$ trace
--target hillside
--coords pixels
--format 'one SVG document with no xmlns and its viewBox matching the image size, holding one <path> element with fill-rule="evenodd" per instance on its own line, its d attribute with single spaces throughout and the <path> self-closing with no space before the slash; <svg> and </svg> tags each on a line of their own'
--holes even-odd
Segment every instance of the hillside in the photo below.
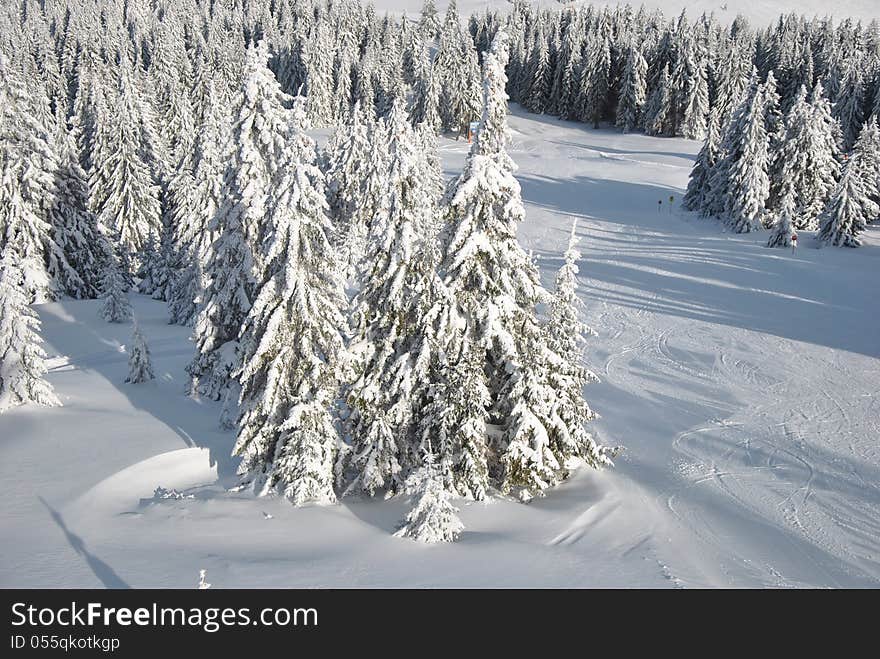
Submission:
<svg viewBox="0 0 880 659">
<path fill-rule="evenodd" d="M 872 227 L 859 250 L 817 249 L 807 234 L 797 254 L 766 248 L 764 234 L 728 235 L 719 224 L 677 210 L 698 142 L 627 135 L 527 114 L 513 107 L 511 148 L 528 213 L 519 240 L 538 255 L 545 284 L 551 285 L 573 219 L 577 219 L 583 254 L 580 281 L 587 322 L 598 330 L 586 357 L 603 382 L 587 387 L 587 398 L 603 418 L 593 424 L 605 443 L 625 446 L 612 471 L 585 471 L 530 505 L 501 500 L 461 505 L 466 531 L 456 544 L 426 547 L 390 536 L 407 509 L 404 501 L 343 500 L 338 506 L 295 508 L 281 500 L 257 500 L 233 491 L 235 463 L 229 456 L 235 436 L 217 430 L 218 404 L 185 398 L 184 365 L 193 353 L 186 328 L 167 325 L 164 304 L 133 295 L 136 314 L 153 354 L 157 380 L 145 385 L 125 385 L 130 325 L 110 325 L 97 318 L 97 302 L 64 302 L 38 306 L 50 357 L 50 379 L 64 408 L 21 407 L 0 416 L 0 477 L 7 492 L 0 502 L 5 542 L 0 587 L 193 587 L 203 567 L 216 587 L 371 586 L 642 586 L 647 587 L 880 586 L 880 448 L 877 444 L 880 298 L 863 290 L 880 269 L 880 233 Z M 468 145 L 444 139 L 441 146 L 447 175 L 459 171 Z M 178 490 L 184 498 L 153 498 L 159 487 Z"/>
</svg>

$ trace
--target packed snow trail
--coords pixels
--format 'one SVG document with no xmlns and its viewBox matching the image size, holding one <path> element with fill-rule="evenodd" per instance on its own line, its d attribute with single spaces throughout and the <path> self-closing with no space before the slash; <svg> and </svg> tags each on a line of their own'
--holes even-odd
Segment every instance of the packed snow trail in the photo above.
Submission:
<svg viewBox="0 0 880 659">
<path fill-rule="evenodd" d="M 692 585 L 847 586 L 880 584 L 880 444 L 876 398 L 880 385 L 877 325 L 880 303 L 862 287 L 878 266 L 877 229 L 870 229 L 865 250 L 815 249 L 810 236 L 797 253 L 765 248 L 766 234 L 730 235 L 715 221 L 680 212 L 678 204 L 697 144 L 676 140 L 624 137 L 612 132 L 595 132 L 558 121 L 521 115 L 530 127 L 518 131 L 512 155 L 519 163 L 529 217 L 520 238 L 542 257 L 544 280 L 556 267 L 570 216 L 579 217 L 584 259 L 580 265 L 588 322 L 601 332 L 591 343 L 588 363 L 605 381 L 588 389 L 588 398 L 604 417 L 599 423 L 608 442 L 619 442 L 628 447 L 617 468 L 668 509 L 671 534 L 684 533 L 665 559 L 674 574 L 680 562 L 708 563 L 709 570 L 690 581 Z"/>
<path fill-rule="evenodd" d="M 184 366 L 193 353 L 186 328 L 168 325 L 164 304 L 133 295 L 134 313 L 150 347 L 157 380 L 137 385 L 125 384 L 131 326 L 100 321 L 97 301 L 39 305 L 50 360 L 48 377 L 65 406 L 61 408 L 22 407 L 0 415 L 0 479 L 7 493 L 0 501 L 0 586 L 190 587 L 200 568 L 208 569 L 214 587 L 327 586 L 520 586 L 779 587 L 880 585 L 880 347 L 877 330 L 880 298 L 863 291 L 880 267 L 880 235 L 871 227 L 862 249 L 816 249 L 806 232 L 798 253 L 763 247 L 767 234 L 730 235 L 718 224 L 677 210 L 698 142 L 628 135 L 523 113 L 513 108 L 511 147 L 528 212 L 519 239 L 539 257 L 545 285 L 551 286 L 575 217 L 581 239 L 580 292 L 586 305 L 585 320 L 600 333 L 590 341 L 587 362 L 603 381 L 586 388 L 588 401 L 603 417 L 593 424 L 603 442 L 626 446 L 610 471 L 585 470 L 529 505 L 502 500 L 461 506 L 465 531 L 454 545 L 431 548 L 390 536 L 407 511 L 406 500 L 344 500 L 339 506 L 294 508 L 282 500 L 255 499 L 234 490 L 233 434 L 217 430 L 218 404 L 186 398 Z M 468 144 L 444 139 L 441 148 L 448 176 L 459 172 Z M 156 498 L 156 487 L 176 490 L 188 498 Z"/>
</svg>

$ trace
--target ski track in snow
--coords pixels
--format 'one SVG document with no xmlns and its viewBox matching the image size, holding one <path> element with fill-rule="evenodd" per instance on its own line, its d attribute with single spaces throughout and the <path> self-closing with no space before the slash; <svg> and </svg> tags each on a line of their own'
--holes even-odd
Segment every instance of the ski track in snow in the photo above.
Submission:
<svg viewBox="0 0 880 659">
<path fill-rule="evenodd" d="M 877 318 L 877 305 L 857 293 L 814 296 L 813 284 L 820 284 L 828 250 L 801 250 L 796 259 L 810 259 L 809 272 L 784 251 L 766 250 L 761 237 L 725 235 L 719 225 L 682 212 L 617 206 L 623 199 L 617 196 L 598 207 L 585 201 L 582 210 L 567 208 L 569 216 L 578 216 L 584 256 L 580 271 L 591 324 L 599 330 L 589 365 L 603 375 L 604 383 L 588 388 L 588 397 L 604 418 L 599 422 L 611 441 L 621 441 L 635 458 L 654 439 L 622 430 L 629 424 L 603 404 L 605 386 L 621 390 L 636 398 L 655 397 L 670 403 L 671 418 L 661 420 L 661 425 L 684 426 L 663 442 L 672 450 L 666 465 L 680 480 L 671 487 L 622 464 L 620 468 L 669 512 L 669 533 L 679 535 L 679 545 L 661 561 L 665 571 L 695 574 L 692 580 L 675 578 L 678 585 L 767 586 L 877 586 L 880 582 L 880 491 L 878 487 L 877 342 L 862 341 L 869 354 L 817 345 L 815 339 L 797 340 L 798 325 L 812 320 L 780 317 L 772 332 L 761 331 L 761 315 L 779 313 L 767 296 L 806 307 L 812 315 L 822 303 L 839 303 L 840 326 L 855 322 L 847 312 L 862 305 L 864 318 Z M 665 206 L 667 185 L 679 199 L 691 163 L 667 161 L 675 150 L 693 147 L 677 140 L 643 144 L 641 154 L 655 149 L 661 162 L 644 157 L 623 138 L 607 132 L 579 134 L 599 146 L 578 147 L 563 123 L 547 119 L 516 136 L 512 153 L 527 178 L 529 165 L 518 153 L 542 152 L 541 142 L 571 145 L 569 160 L 587 153 L 599 161 L 618 160 L 638 164 L 632 174 L 652 183 Z M 530 207 L 530 237 L 543 257 L 553 259 L 551 242 L 561 245 L 567 218 L 555 218 L 551 232 L 538 229 Z M 717 309 L 705 308 L 677 291 L 693 281 L 717 293 Z M 758 322 L 725 322 L 727 293 L 753 295 L 754 301 L 734 301 Z M 633 267 L 658 276 L 651 290 L 634 284 L 631 277 L 609 276 Z M 719 249 L 742 250 L 750 269 L 766 268 L 766 278 L 754 278 Z M 772 286 L 775 280 L 804 276 L 804 285 Z M 565 149 L 542 157 L 554 163 L 566 161 Z M 608 177 L 616 175 L 605 162 L 578 169 L 605 169 Z M 701 573 L 682 563 L 698 554 Z M 675 419 L 674 402 L 683 403 L 689 413 Z M 837 264 L 850 255 L 832 252 Z M 863 254 L 877 260 L 872 245 Z M 553 267 L 543 271 L 548 286 Z M 724 247 L 705 249 L 720 240 Z"/>
<path fill-rule="evenodd" d="M 152 351 L 157 381 L 143 385 L 124 385 L 131 327 L 98 321 L 94 301 L 39 306 L 50 354 L 49 376 L 66 407 L 49 411 L 23 407 L 0 417 L 0 477 L 12 494 L 0 501 L 0 532 L 19 541 L 3 549 L 0 586 L 188 586 L 206 566 L 216 586 L 483 586 L 824 587 L 880 585 L 880 374 L 877 297 L 861 291 L 880 265 L 880 232 L 872 227 L 861 250 L 811 249 L 808 236 L 797 255 L 763 247 L 764 235 L 730 236 L 718 223 L 681 212 L 678 206 L 698 142 L 625 135 L 522 113 L 513 107 L 511 147 L 528 212 L 519 240 L 538 257 L 545 285 L 551 286 L 573 218 L 581 241 L 580 285 L 588 322 L 600 335 L 590 340 L 585 361 L 603 380 L 587 388 L 588 401 L 602 416 L 593 425 L 602 442 L 626 447 L 610 471 L 584 471 L 527 506 L 507 501 L 461 505 L 466 532 L 454 546 L 424 548 L 389 536 L 405 512 L 405 501 L 344 502 L 338 506 L 295 509 L 279 500 L 260 500 L 224 489 L 234 484 L 234 461 L 228 456 L 235 437 L 216 428 L 219 404 L 186 398 L 184 367 L 191 353 L 186 329 L 166 325 L 162 304 L 137 296 L 134 309 Z M 459 171 L 468 147 L 464 141 L 443 140 L 441 150 L 449 176 Z M 194 495 L 192 499 L 155 501 L 151 494 L 158 485 Z"/>
</svg>

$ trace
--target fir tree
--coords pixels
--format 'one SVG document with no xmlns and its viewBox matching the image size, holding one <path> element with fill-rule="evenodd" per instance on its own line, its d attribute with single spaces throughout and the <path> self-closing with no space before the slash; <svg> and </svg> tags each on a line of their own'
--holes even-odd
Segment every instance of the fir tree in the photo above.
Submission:
<svg viewBox="0 0 880 659">
<path fill-rule="evenodd" d="M 367 253 L 367 241 L 380 208 L 382 194 L 386 173 L 387 145 L 381 124 L 369 122 L 357 103 L 354 108 L 346 125 L 337 130 L 328 148 L 328 196 L 336 228 L 336 234 L 341 242 L 341 260 L 347 277 L 357 284 L 364 266 L 362 262 Z"/>
<path fill-rule="evenodd" d="M 148 162 L 144 159 L 148 137 L 145 133 L 142 103 L 138 97 L 127 62 L 121 63 L 117 93 L 113 109 L 99 118 L 100 129 L 93 156 L 94 162 L 89 182 L 92 193 L 91 204 L 105 233 L 116 236 L 127 251 L 138 254 L 151 236 L 158 237 L 160 230 L 159 188 L 156 184 Z"/>
<path fill-rule="evenodd" d="M 579 270 L 577 262 L 582 256 L 577 247 L 579 240 L 577 236 L 577 219 L 572 224 L 572 228 L 567 248 L 563 255 L 563 264 L 555 277 L 555 289 L 549 305 L 549 313 L 548 334 L 551 347 L 564 359 L 573 364 L 580 364 L 583 347 L 584 337 L 597 335 L 595 331 L 580 320 L 578 308 L 583 305 L 577 296 L 577 281 Z"/>
<path fill-rule="evenodd" d="M 582 81 L 583 105 L 581 115 L 583 121 L 592 123 L 594 128 L 598 128 L 604 117 L 611 81 L 611 28 L 607 13 L 603 13 L 596 31 L 588 43 L 588 48 L 582 63 L 583 70 Z"/>
<path fill-rule="evenodd" d="M 690 175 L 686 192 L 683 201 L 683 205 L 687 210 L 705 212 L 709 204 L 707 200 L 711 194 L 711 186 L 712 171 L 720 155 L 720 137 L 718 123 L 717 110 L 713 110 L 710 114 L 707 129 L 707 136 L 694 164 Z"/>
<path fill-rule="evenodd" d="M 164 229 L 160 235 L 149 235 L 140 255 L 140 265 L 137 275 L 140 279 L 137 288 L 139 293 L 146 295 L 162 294 L 168 277 L 167 246 L 167 239 L 165 235 L 168 229 Z"/>
<path fill-rule="evenodd" d="M 248 49 L 241 91 L 236 102 L 235 119 L 231 141 L 231 162 L 226 171 L 221 196 L 223 201 L 209 228 L 217 234 L 205 271 L 208 284 L 194 329 L 195 355 L 188 368 L 192 381 L 191 391 L 218 401 L 224 397 L 232 384 L 231 373 L 239 368 L 236 341 L 242 324 L 256 294 L 257 283 L 265 277 L 263 249 L 273 230 L 270 212 L 282 181 L 288 174 L 285 168 L 289 160 L 289 137 L 292 126 L 292 116 L 285 106 L 290 100 L 281 90 L 277 81 L 267 67 L 268 47 L 264 41 Z"/>
<path fill-rule="evenodd" d="M 129 355 L 129 374 L 124 382 L 136 384 L 147 382 L 155 378 L 152 366 L 149 348 L 146 343 L 145 339 L 136 322 L 135 324 L 131 342 L 131 349 Z"/>
<path fill-rule="evenodd" d="M 407 361 L 411 351 L 421 343 L 419 304 L 423 296 L 430 295 L 431 281 L 425 281 L 425 251 L 420 243 L 431 238 L 437 198 L 423 157 L 419 152 L 423 144 L 408 123 L 402 101 L 397 101 L 386 121 L 388 141 L 388 168 L 379 221 L 370 241 L 373 266 L 354 304 L 354 335 L 350 349 L 358 377 L 351 387 L 348 396 L 352 442 L 350 466 L 355 473 L 351 487 L 373 494 L 377 489 L 395 490 L 402 482 L 402 465 L 406 465 L 412 410 L 412 379 L 404 372 L 412 367 Z"/>
<path fill-rule="evenodd" d="M 240 351 L 243 366 L 237 376 L 241 384 L 239 431 L 234 454 L 243 457 L 238 473 L 257 493 L 280 492 L 296 505 L 312 501 L 335 502 L 333 467 L 339 440 L 331 411 L 338 381 L 338 363 L 343 344 L 340 330 L 344 322 L 341 313 L 342 288 L 328 235 L 330 228 L 322 173 L 317 166 L 314 143 L 301 129 L 306 115 L 300 99 L 296 102 L 296 131 L 288 137 L 287 161 L 282 163 L 285 174 L 269 208 L 273 234 L 265 255 L 267 276 L 242 326 Z"/>
<path fill-rule="evenodd" d="M 671 87 L 668 66 L 662 70 L 657 86 L 647 102 L 644 116 L 645 130 L 648 135 L 673 135 L 671 122 L 672 102 Z"/>
<path fill-rule="evenodd" d="M 773 169 L 774 175 L 771 185 L 771 205 L 778 206 L 790 188 L 793 199 L 793 225 L 795 229 L 814 229 L 818 227 L 817 219 L 835 184 L 839 168 L 836 157 L 837 151 L 830 122 L 824 119 L 824 111 L 806 100 L 806 89 L 802 87 L 785 117 L 785 131 L 779 147 Z"/>
<path fill-rule="evenodd" d="M 18 265 L 22 258 L 7 244 L 0 259 L 0 413 L 18 405 L 30 402 L 45 406 L 57 406 L 61 405 L 51 386 L 44 378 L 46 372 L 45 355 L 39 335 L 40 322 L 36 314 L 28 305 L 28 300 L 23 288 L 24 276 Z"/>
<path fill-rule="evenodd" d="M 868 198 L 880 205 L 880 131 L 876 117 L 871 117 L 864 125 L 854 146 L 853 152 L 858 155 L 858 175 L 864 187 Z M 868 222 L 875 220 L 877 216 L 871 217 L 869 213 Z"/>
<path fill-rule="evenodd" d="M 769 137 L 766 130 L 764 88 L 756 86 L 740 111 L 741 120 L 736 123 L 738 130 L 727 143 L 726 164 L 727 169 L 726 194 L 726 207 L 729 222 L 735 232 L 740 233 L 761 229 L 770 185 L 769 176 Z"/>
<path fill-rule="evenodd" d="M 222 202 L 223 176 L 229 136 L 229 120 L 221 105 L 213 78 L 208 78 L 204 83 L 205 88 L 206 110 L 201 119 L 199 132 L 195 144 L 196 164 L 190 189 L 191 197 L 186 205 L 179 207 L 190 210 L 185 216 L 177 217 L 173 223 L 173 254 L 178 270 L 172 279 L 168 295 L 169 319 L 171 323 L 192 326 L 195 322 L 199 303 L 207 283 L 203 274 L 203 265 L 209 261 L 211 245 L 215 237 L 212 222 Z"/>
<path fill-rule="evenodd" d="M 862 127 L 864 119 L 864 89 L 861 61 L 851 61 L 836 98 L 833 109 L 833 115 L 840 125 L 842 140 L 842 147 L 845 152 L 851 150 Z"/>
<path fill-rule="evenodd" d="M 57 297 L 58 289 L 48 272 L 45 259 L 46 246 L 49 239 L 50 227 L 34 204 L 28 199 L 23 182 L 30 174 L 23 163 L 14 158 L 0 154 L 0 188 L 0 247 L 17 255 L 19 271 L 22 277 L 21 285 L 28 302 L 34 301 L 38 304 Z"/>
<path fill-rule="evenodd" d="M 443 129 L 460 135 L 464 133 L 470 121 L 477 117 L 479 110 L 479 69 L 476 54 L 471 40 L 463 34 L 455 0 L 449 4 L 440 37 L 438 49 L 433 66 L 437 76 L 440 90 L 440 116 Z"/>
<path fill-rule="evenodd" d="M 435 73 L 433 65 L 431 61 L 427 44 L 423 43 L 418 60 L 419 64 L 410 107 L 410 118 L 413 126 L 424 125 L 437 132 L 440 128 L 439 105 L 440 88 L 439 83 L 439 78 Z"/>
<path fill-rule="evenodd" d="M 424 543 L 451 542 L 455 541 L 463 530 L 463 525 L 457 515 L 458 509 L 450 502 L 450 496 L 444 486 L 442 477 L 429 450 L 424 457 L 424 466 L 407 480 L 407 492 L 416 498 L 416 502 L 400 529 L 394 535 L 398 537 L 408 537 Z"/>
<path fill-rule="evenodd" d="M 428 40 L 436 39 L 440 33 L 441 27 L 436 8 L 433 0 L 424 0 L 421 12 L 419 27 L 423 39 Z"/>
<path fill-rule="evenodd" d="M 768 247 L 787 247 L 791 246 L 793 236 L 795 232 L 794 227 L 793 220 L 796 215 L 796 205 L 794 192 L 793 188 L 788 187 L 784 196 L 781 201 L 780 207 L 772 226 L 768 240 Z"/>
<path fill-rule="evenodd" d="M 548 358 L 550 383 L 557 393 L 557 405 L 551 416 L 554 420 L 555 429 L 553 450 L 556 455 L 565 461 L 578 457 L 584 459 L 592 468 L 611 464 L 610 456 L 613 452 L 597 444 L 584 425 L 596 417 L 583 396 L 583 389 L 587 384 L 598 381 L 598 377 L 583 366 L 582 362 L 585 339 L 597 333 L 580 320 L 580 309 L 583 305 L 577 295 L 577 277 L 579 270 L 577 263 L 581 256 L 577 248 L 578 239 L 576 233 L 577 221 L 574 221 L 563 264 L 556 276 L 555 289 L 549 305 L 549 317 L 545 330 L 548 345 L 553 354 Z"/>
<path fill-rule="evenodd" d="M 482 120 L 463 172 L 450 189 L 447 212 L 449 221 L 443 237 L 440 268 L 454 313 L 445 316 L 461 320 L 441 322 L 438 338 L 446 353 L 455 356 L 457 368 L 473 360 L 475 371 L 483 374 L 490 402 L 481 421 L 500 427 L 500 436 L 487 443 L 481 458 L 503 491 L 515 491 L 525 500 L 554 483 L 562 476 L 560 461 L 553 451 L 561 429 L 552 414 L 558 399 L 548 377 L 558 356 L 548 347 L 535 313 L 536 302 L 546 295 L 539 285 L 535 265 L 516 242 L 516 225 L 525 217 L 519 187 L 513 175 L 515 166 L 506 151 L 506 77 L 504 70 L 508 50 L 506 33 L 499 32 L 484 60 L 484 107 Z M 450 463 L 454 472 L 461 474 L 463 450 L 455 452 L 450 445 L 451 453 L 441 454 L 439 464 Z M 448 409 L 447 415 L 464 417 L 459 401 Z"/>
<path fill-rule="evenodd" d="M 560 117 L 566 119 L 575 119 L 577 111 L 574 86 L 576 81 L 580 55 L 580 41 L 576 24 L 571 24 L 566 31 L 561 54 L 560 53 L 552 94 L 556 114 Z"/>
<path fill-rule="evenodd" d="M 333 49 L 328 27 L 326 22 L 321 21 L 316 28 L 314 36 L 306 50 L 306 63 L 307 73 L 305 93 L 308 100 L 308 115 L 313 126 L 319 127 L 329 125 L 333 122 L 334 114 L 332 99 L 333 87 L 333 72 L 331 68 L 333 60 Z"/>
<path fill-rule="evenodd" d="M 70 130 L 59 135 L 58 140 L 61 145 L 60 160 L 56 178 L 56 190 L 57 200 L 51 229 L 52 241 L 58 247 L 58 251 L 49 253 L 49 269 L 67 295 L 80 299 L 97 297 L 100 292 L 102 273 L 112 249 L 103 233 L 99 231 L 96 218 L 89 208 L 87 178 L 79 163 L 75 130 Z"/>
<path fill-rule="evenodd" d="M 531 112 L 542 113 L 546 111 L 549 100 L 550 86 L 550 66 L 548 45 L 543 33 L 543 23 L 539 23 L 530 59 L 527 86 L 522 103 L 525 108 Z"/>
<path fill-rule="evenodd" d="M 622 81 L 620 97 L 618 101 L 616 124 L 619 129 L 625 133 L 635 131 L 641 124 L 641 118 L 645 100 L 645 78 L 647 71 L 647 64 L 638 47 L 634 45 L 630 45 L 627 52 L 627 59 Z"/>
<path fill-rule="evenodd" d="M 126 290 L 125 281 L 116 256 L 111 254 L 105 266 L 101 290 L 103 301 L 100 311 L 100 317 L 109 322 L 116 323 L 126 322 L 131 319 L 132 314 L 131 305 Z"/>
<path fill-rule="evenodd" d="M 687 91 L 684 100 L 683 114 L 680 129 L 681 135 L 688 139 L 701 139 L 705 136 L 707 128 L 707 120 L 709 113 L 709 92 L 706 67 L 704 61 L 694 65 L 695 69 L 687 87 Z"/>
<path fill-rule="evenodd" d="M 505 407 L 507 400 L 499 400 L 507 376 L 499 368 L 502 363 L 517 362 L 516 341 L 506 328 L 525 326 L 536 331 L 537 327 L 531 308 L 538 296 L 537 271 L 515 240 L 515 225 L 525 217 L 518 185 L 512 174 L 515 166 L 505 150 L 507 140 L 504 62 L 507 56 L 507 39 L 505 33 L 498 33 L 491 52 L 484 59 L 485 76 L 483 117 L 464 170 L 450 191 L 448 209 L 449 223 L 444 234 L 440 269 L 453 304 L 467 320 L 464 326 L 451 326 L 440 335 L 448 355 L 457 355 L 456 368 L 466 368 L 465 361 L 478 346 L 486 346 L 485 371 L 492 374 L 487 384 L 492 399 L 481 423 L 489 422 L 493 406 Z M 496 419 L 505 425 L 507 409 L 495 411 Z M 464 410 L 452 409 L 447 414 L 462 417 Z M 453 460 L 452 456 L 441 456 L 441 460 Z"/>
<path fill-rule="evenodd" d="M 51 220 L 60 223 L 53 215 L 58 199 L 56 182 L 58 159 L 51 133 L 47 127 L 51 119 L 44 91 L 37 86 L 31 93 L 21 80 L 21 74 L 0 54 L 0 163 L 0 250 L 12 245 L 21 260 L 19 264 L 23 277 L 24 292 L 29 302 L 43 302 L 54 299 L 62 292 L 64 281 L 55 277 L 79 276 L 68 268 L 56 267 L 50 272 L 49 266 L 67 266 L 64 251 L 53 241 Z"/>
<path fill-rule="evenodd" d="M 862 245 L 858 236 L 866 227 L 869 218 L 875 218 L 880 212 L 880 208 L 868 195 L 864 184 L 859 175 L 859 167 L 860 154 L 854 153 L 848 160 L 843 170 L 843 174 L 819 219 L 819 230 L 816 238 L 825 245 L 856 247 Z"/>
</svg>

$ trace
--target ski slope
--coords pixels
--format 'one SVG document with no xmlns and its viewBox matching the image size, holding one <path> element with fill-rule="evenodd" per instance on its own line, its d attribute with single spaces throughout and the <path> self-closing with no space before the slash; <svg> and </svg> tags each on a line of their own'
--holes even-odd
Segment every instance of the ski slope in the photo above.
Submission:
<svg viewBox="0 0 880 659">
<path fill-rule="evenodd" d="M 426 546 L 390 536 L 407 509 L 406 500 L 343 500 L 338 506 L 295 508 L 280 499 L 259 499 L 234 491 L 233 434 L 217 430 L 218 404 L 186 398 L 184 366 L 192 354 L 187 329 L 167 325 L 164 304 L 133 295 L 135 312 L 152 352 L 157 379 L 145 385 L 124 384 L 131 327 L 99 321 L 96 301 L 54 303 L 38 306 L 50 356 L 50 380 L 65 405 L 60 409 L 18 408 L 0 416 L 0 587 L 195 587 L 201 567 L 214 587 L 512 586 L 599 587 L 880 587 L 880 297 L 872 293 L 880 263 L 880 229 L 870 228 L 861 249 L 816 248 L 810 235 L 803 234 L 798 254 L 764 248 L 765 234 L 730 235 L 718 223 L 682 212 L 678 206 L 699 143 L 605 131 L 524 113 L 513 107 L 511 147 L 528 212 L 519 240 L 538 257 L 545 285 L 551 286 L 573 220 L 577 220 L 582 252 L 580 281 L 586 319 L 598 332 L 585 357 L 602 381 L 586 390 L 591 404 L 603 417 L 593 424 L 603 442 L 625 446 L 614 470 L 581 472 L 528 506 L 507 500 L 461 504 L 466 531 L 454 545 Z M 440 147 L 449 176 L 460 170 L 468 145 L 443 139 Z M 159 486 L 179 492 L 182 498 L 153 498 Z"/>
</svg>

